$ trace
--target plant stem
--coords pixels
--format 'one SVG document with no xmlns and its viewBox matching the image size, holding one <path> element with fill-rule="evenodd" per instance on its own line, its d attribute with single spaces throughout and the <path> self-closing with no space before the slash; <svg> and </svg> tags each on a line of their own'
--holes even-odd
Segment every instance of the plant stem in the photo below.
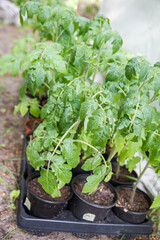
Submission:
<svg viewBox="0 0 160 240">
<path fill-rule="evenodd" d="M 94 98 L 98 95 L 104 92 L 102 90 L 98 92 L 93 95 L 92 98 Z"/>
<path fill-rule="evenodd" d="M 134 199 L 135 193 L 138 185 L 144 173 L 148 167 L 149 165 L 149 161 L 148 161 L 145 167 L 138 178 L 136 183 L 133 188 L 131 197 L 130 202 L 130 204 L 132 204 Z"/>
<path fill-rule="evenodd" d="M 59 146 L 60 146 L 64 139 L 70 131 L 70 130 L 74 128 L 74 126 L 75 126 L 80 123 L 81 120 L 79 118 L 65 133 L 59 141 L 52 154 L 49 160 L 48 167 L 47 171 L 48 169 L 49 171 L 50 162 L 52 158 L 56 152 Z"/>
<path fill-rule="evenodd" d="M 154 78 L 153 76 L 151 77 L 144 82 L 143 82 L 139 88 L 139 91 L 144 87 L 146 83 L 147 83 Z"/>
<path fill-rule="evenodd" d="M 44 82 L 43 84 L 49 89 L 50 89 L 49 85 L 48 84 Z"/>
<path fill-rule="evenodd" d="M 84 144 L 85 144 L 96 151 L 98 154 L 99 152 L 101 156 L 105 165 L 107 166 L 106 163 L 106 161 L 101 152 L 93 146 L 86 142 L 81 140 L 74 140 L 74 142 L 78 142 Z"/>
<path fill-rule="evenodd" d="M 123 89 L 119 86 L 118 87 L 122 92 L 125 97 L 126 97 L 126 94 Z"/>
<path fill-rule="evenodd" d="M 138 103 L 137 103 L 135 112 L 133 118 L 132 117 L 131 122 L 129 128 L 129 133 L 131 131 L 131 127 L 132 127 L 137 114 L 139 106 L 140 97 L 138 95 Z"/>
<path fill-rule="evenodd" d="M 107 161 L 110 162 L 117 152 L 116 146 L 114 145 L 108 157 Z"/>
<path fill-rule="evenodd" d="M 91 84 L 93 84 L 97 73 L 98 72 L 99 64 L 100 56 L 101 48 L 100 46 L 98 53 L 98 64 L 95 72 L 94 73 L 93 78 L 91 82 Z"/>
<path fill-rule="evenodd" d="M 150 104 L 155 101 L 158 100 L 158 96 L 153 96 L 150 100 Z"/>
<path fill-rule="evenodd" d="M 119 175 L 120 169 L 120 165 L 119 162 L 116 170 L 116 178 L 117 180 Z"/>
</svg>

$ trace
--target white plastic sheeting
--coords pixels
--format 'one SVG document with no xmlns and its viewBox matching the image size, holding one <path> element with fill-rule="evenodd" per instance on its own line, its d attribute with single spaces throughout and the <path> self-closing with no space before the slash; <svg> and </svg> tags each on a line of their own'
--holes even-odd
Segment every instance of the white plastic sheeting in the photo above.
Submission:
<svg viewBox="0 0 160 240">
<path fill-rule="evenodd" d="M 1 20 L 6 23 L 9 24 L 14 24 L 18 26 L 20 26 L 19 13 L 19 8 L 13 3 L 8 0 L 0 0 L 0 20 Z"/>
<path fill-rule="evenodd" d="M 154 63 L 160 60 L 160 0 L 103 0 L 100 9 L 99 13 L 103 14 L 110 19 L 110 22 L 113 29 L 119 32 L 123 39 L 123 48 L 128 49 L 131 53 L 135 54 L 139 53 L 146 56 L 150 62 Z M 153 169 L 149 168 L 145 173 L 142 179 L 149 191 L 154 195 L 155 197 L 160 190 L 160 178 L 157 177 Z M 142 161 L 142 171 L 147 161 Z M 139 166 L 137 166 L 136 171 L 139 175 Z M 142 189 L 143 187 L 141 184 L 140 186 Z M 158 103 L 156 107 L 158 108 Z"/>
<path fill-rule="evenodd" d="M 160 49 L 159 45 L 160 41 L 160 0 L 103 0 L 100 9 L 100 13 L 104 14 L 107 17 L 111 20 L 111 25 L 114 29 L 118 31 L 122 37 L 124 42 L 123 47 L 129 50 L 134 54 L 141 53 L 147 56 L 148 59 L 153 63 L 160 61 Z"/>
</svg>

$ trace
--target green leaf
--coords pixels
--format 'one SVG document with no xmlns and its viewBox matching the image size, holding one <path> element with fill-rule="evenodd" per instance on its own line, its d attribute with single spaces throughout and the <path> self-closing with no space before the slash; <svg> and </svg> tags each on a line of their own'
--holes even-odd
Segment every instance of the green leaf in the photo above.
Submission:
<svg viewBox="0 0 160 240">
<path fill-rule="evenodd" d="M 106 174 L 106 168 L 103 164 L 102 166 L 97 167 L 96 172 L 97 173 L 90 176 L 86 178 L 87 182 L 84 186 L 82 190 L 82 193 L 87 193 L 91 194 L 92 192 L 96 190 L 99 184 L 104 178 L 104 177 Z"/>
<path fill-rule="evenodd" d="M 123 152 L 122 150 L 119 156 L 118 161 L 122 167 L 125 163 L 125 161 L 128 157 L 128 150 L 127 149 L 123 149 Z"/>
<path fill-rule="evenodd" d="M 104 147 L 105 147 L 105 146 L 107 142 L 110 137 L 110 126 L 106 125 L 102 126 L 104 127 L 100 127 L 100 128 L 95 130 L 90 133 L 90 137 L 92 137 L 91 144 L 95 146 Z"/>
<path fill-rule="evenodd" d="M 106 182 L 110 181 L 111 178 L 113 174 L 112 170 L 111 173 L 110 171 L 106 177 L 105 177 L 104 181 Z"/>
<path fill-rule="evenodd" d="M 50 16 L 51 12 L 51 7 L 49 6 L 43 6 L 43 8 L 42 6 L 38 12 L 38 16 L 37 17 L 39 22 L 43 24 L 45 23 Z"/>
<path fill-rule="evenodd" d="M 12 190 L 10 194 L 10 201 L 12 204 L 15 200 L 16 198 L 17 200 L 18 195 L 19 197 L 20 191 L 21 190 Z"/>
<path fill-rule="evenodd" d="M 58 187 L 57 180 L 56 182 L 55 176 L 51 171 L 47 171 L 47 170 L 42 168 L 40 172 L 40 176 L 41 175 L 38 179 L 38 181 L 42 186 L 42 187 L 45 191 L 47 193 L 53 196 L 53 194 Z"/>
<path fill-rule="evenodd" d="M 22 59 L 17 59 L 12 63 L 11 67 L 11 71 L 12 77 L 13 75 L 15 78 L 16 74 L 17 76 L 20 70 L 20 65 L 21 61 L 20 60 Z"/>
<path fill-rule="evenodd" d="M 136 153 L 141 149 L 142 143 L 141 141 L 136 142 L 130 141 L 129 141 L 127 145 L 128 149 L 128 158 L 131 159 L 135 154 Z"/>
<path fill-rule="evenodd" d="M 32 140 L 27 147 L 26 151 L 27 157 L 28 160 L 35 169 L 39 170 L 40 167 L 43 167 L 45 162 L 43 161 L 46 160 L 42 158 L 39 153 L 40 152 L 42 151 L 42 147 L 41 143 L 37 137 L 36 139 Z"/>
<path fill-rule="evenodd" d="M 114 40 L 112 42 L 112 48 L 113 54 L 117 52 L 121 47 L 123 43 L 123 41 L 119 34 L 117 32 L 113 32 L 113 38 Z"/>
<path fill-rule="evenodd" d="M 85 162 L 81 168 L 86 171 L 88 171 L 92 170 L 101 164 L 102 158 L 101 160 L 101 156 L 98 152 L 98 154 L 91 158 L 88 158 Z"/>
<path fill-rule="evenodd" d="M 38 104 L 32 104 L 30 107 L 30 112 L 34 117 L 38 118 L 40 114 L 40 109 Z"/>
<path fill-rule="evenodd" d="M 30 65 L 34 62 L 32 61 L 34 61 L 38 59 L 39 58 L 42 51 L 41 49 L 35 49 L 33 50 L 28 52 L 27 56 L 26 54 L 22 61 L 22 67 L 25 71 L 29 66 Z"/>
<path fill-rule="evenodd" d="M 53 78 L 52 73 L 49 71 L 46 72 L 46 76 L 47 78 L 49 84 Z"/>
<path fill-rule="evenodd" d="M 65 61 L 64 61 L 62 56 L 60 55 L 59 54 L 59 53 L 62 48 L 62 46 L 60 44 L 56 43 L 55 44 L 53 43 L 54 44 L 50 45 L 44 49 L 43 56 L 43 57 L 47 63 L 52 65 L 55 70 L 56 68 L 57 72 L 65 74 L 67 73 Z"/>
<path fill-rule="evenodd" d="M 115 138 L 115 142 L 116 148 L 118 152 L 119 155 L 124 146 L 125 142 L 125 138 L 119 133 L 117 134 L 116 134 Z"/>
<path fill-rule="evenodd" d="M 38 14 L 39 7 L 40 3 L 37 1 L 32 1 L 28 2 L 26 6 L 28 18 L 32 18 L 34 15 Z"/>
<path fill-rule="evenodd" d="M 98 106 L 96 100 L 92 99 L 90 99 L 86 101 L 81 104 L 80 113 L 80 118 L 83 119 L 87 116 L 85 115 L 89 115 L 91 114 L 96 110 Z"/>
<path fill-rule="evenodd" d="M 145 58 L 141 57 L 135 57 L 129 60 L 127 66 L 126 64 L 125 73 L 126 77 L 130 80 L 133 78 L 134 78 L 138 77 L 140 81 L 142 81 L 146 80 L 147 75 L 150 69 L 150 65 L 146 60 Z"/>
<path fill-rule="evenodd" d="M 150 208 L 152 209 L 153 208 L 160 208 L 160 191 L 157 196 L 155 198 Z"/>
<path fill-rule="evenodd" d="M 78 164 L 80 161 L 80 154 L 81 154 L 79 149 L 76 144 L 75 144 L 73 139 L 68 139 L 70 138 L 63 140 L 63 145 L 61 147 L 62 154 L 67 163 L 73 168 L 75 168 Z"/>
<path fill-rule="evenodd" d="M 126 164 L 127 169 L 131 172 L 136 168 L 136 164 L 140 162 L 141 160 L 141 158 L 139 157 L 135 157 L 131 158 L 131 159 L 127 161 L 127 166 Z"/>
<path fill-rule="evenodd" d="M 126 128 L 130 125 L 130 120 L 127 118 L 124 117 L 120 119 L 118 123 L 118 127 L 116 127 L 120 130 Z"/>
<path fill-rule="evenodd" d="M 3 56 L 0 58 L 0 74 L 2 74 L 2 75 L 6 73 L 7 71 L 11 69 L 13 56 L 11 54 L 7 54 Z"/>
<path fill-rule="evenodd" d="M 20 106 L 21 107 L 19 107 L 21 115 L 24 116 L 28 111 L 28 103 L 21 102 L 20 104 L 19 102 Z"/>
<path fill-rule="evenodd" d="M 65 163 L 65 158 L 64 160 L 62 156 L 59 156 L 55 155 L 52 159 L 53 164 L 52 162 L 51 166 L 52 170 L 59 181 L 63 182 L 64 183 L 68 183 L 70 182 L 72 177 L 71 166 L 69 166 L 69 165 Z"/>
</svg>

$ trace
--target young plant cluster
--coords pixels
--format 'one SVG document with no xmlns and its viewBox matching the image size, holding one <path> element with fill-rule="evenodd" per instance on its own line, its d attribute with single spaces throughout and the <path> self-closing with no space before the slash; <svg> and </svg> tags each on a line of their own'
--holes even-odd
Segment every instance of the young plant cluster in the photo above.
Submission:
<svg viewBox="0 0 160 240">
<path fill-rule="evenodd" d="M 160 102 L 160 64 L 156 63 L 153 67 L 144 57 L 133 57 L 126 51 L 121 49 L 122 40 L 119 34 L 111 29 L 109 20 L 102 15 L 97 15 L 91 20 L 77 15 L 74 10 L 57 0 L 42 1 L 34 0 L 27 1 L 23 0 L 20 10 L 21 23 L 23 24 L 23 18 L 27 13 L 27 18 L 31 20 L 34 30 L 38 32 L 39 40 L 29 36 L 22 39 L 15 44 L 10 54 L 3 56 L 0 60 L 0 70 L 3 74 L 9 70 L 14 77 L 21 71 L 24 81 L 20 90 L 20 103 L 15 108 L 15 113 L 20 111 L 23 116 L 29 111 L 35 118 L 40 116 L 43 121 L 34 132 L 33 139 L 27 147 L 27 157 L 33 167 L 40 172 L 39 181 L 46 192 L 54 196 L 59 196 L 62 187 L 71 181 L 73 169 L 82 161 L 82 169 L 92 171 L 82 191 L 91 194 L 102 180 L 109 181 L 112 175 L 111 160 L 117 153 L 120 166 L 126 165 L 130 172 L 135 168 L 137 163 L 141 162 L 141 157 L 147 160 L 147 164 L 138 179 L 133 191 L 132 200 L 138 183 L 146 169 L 151 165 L 159 177 L 160 173 L 160 112 L 152 105 L 156 101 Z M 112 148 L 107 160 L 103 156 L 108 143 Z M 39 102 L 42 96 L 47 96 L 47 104 L 40 107 Z M 98 72 L 103 76 L 103 83 L 96 83 Z M 29 91 L 33 98 L 27 97 Z"/>
</svg>

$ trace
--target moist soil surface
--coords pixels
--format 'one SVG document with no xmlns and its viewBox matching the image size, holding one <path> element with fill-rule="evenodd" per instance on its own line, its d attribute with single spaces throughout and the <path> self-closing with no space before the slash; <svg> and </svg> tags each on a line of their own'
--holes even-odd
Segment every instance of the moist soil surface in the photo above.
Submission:
<svg viewBox="0 0 160 240">
<path fill-rule="evenodd" d="M 82 190 L 84 186 L 87 181 L 86 180 L 82 180 L 84 181 L 75 182 L 74 186 L 77 193 L 84 199 L 89 202 L 99 205 L 107 206 L 111 205 L 114 201 L 114 195 L 110 189 L 107 186 L 102 183 L 100 183 L 97 189 L 91 194 L 90 195 L 86 193 L 82 193 Z"/>
<path fill-rule="evenodd" d="M 30 180 L 28 184 L 30 190 L 37 196 L 43 199 L 50 201 L 58 202 L 61 201 L 65 201 L 70 196 L 71 192 L 70 186 L 67 186 L 67 185 L 60 189 L 61 195 L 60 197 L 53 197 L 46 193 L 43 189 L 41 185 L 38 181 L 38 178 L 33 178 L 35 179 Z"/>
<path fill-rule="evenodd" d="M 135 177 L 135 174 L 133 172 L 131 173 L 124 167 L 120 167 L 120 169 L 118 177 L 116 176 L 118 175 L 112 175 L 112 180 L 113 180 L 126 183 L 130 183 L 134 181 L 134 180 L 127 178 L 129 177 L 125 177 L 128 176 L 133 177 Z M 117 164 L 114 164 L 112 167 L 113 172 L 116 173 L 117 168 Z M 127 176 L 125 176 L 124 175 L 125 175 Z"/>
<path fill-rule="evenodd" d="M 118 197 L 118 201 L 116 205 L 116 206 L 123 207 L 125 211 L 130 210 L 128 211 L 139 212 L 144 212 L 148 210 L 149 208 L 149 204 L 147 200 L 144 196 L 143 194 L 136 192 L 135 195 L 134 200 L 132 204 L 130 204 L 130 202 L 132 191 L 129 189 L 117 189 Z"/>
</svg>

